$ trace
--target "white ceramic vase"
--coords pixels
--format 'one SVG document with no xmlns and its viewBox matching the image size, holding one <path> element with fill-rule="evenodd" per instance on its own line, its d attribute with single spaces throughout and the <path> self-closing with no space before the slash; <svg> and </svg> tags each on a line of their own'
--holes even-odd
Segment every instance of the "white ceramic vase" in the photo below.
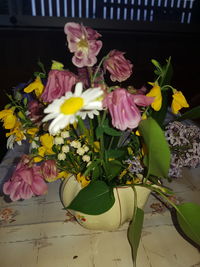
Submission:
<svg viewBox="0 0 200 267">
<path fill-rule="evenodd" d="M 70 210 L 69 211 L 77 220 L 82 226 L 88 229 L 99 230 L 104 230 L 113 231 L 119 228 L 123 223 L 132 219 L 134 208 L 134 193 L 132 188 L 127 186 L 120 187 L 114 188 L 114 192 L 115 202 L 111 209 L 104 213 L 99 215 L 90 215 L 82 213 L 78 211 Z M 81 189 L 81 185 L 77 181 L 74 175 L 72 175 L 63 181 L 61 188 L 60 194 L 62 203 L 63 203 L 64 207 L 67 207 L 75 197 Z M 137 203 L 139 208 L 143 209 L 146 202 L 148 198 L 150 193 L 149 189 L 142 187 L 138 186 L 136 187 L 137 195 Z"/>
</svg>

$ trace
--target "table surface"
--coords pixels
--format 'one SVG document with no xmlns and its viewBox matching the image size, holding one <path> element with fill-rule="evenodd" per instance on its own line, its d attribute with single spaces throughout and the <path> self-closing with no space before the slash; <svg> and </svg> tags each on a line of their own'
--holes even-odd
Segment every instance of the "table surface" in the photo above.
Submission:
<svg viewBox="0 0 200 267">
<path fill-rule="evenodd" d="M 47 195 L 38 197 L 34 197 L 28 200 L 8 203 L 4 200 L 4 196 L 0 198 L 0 266 L 5 267 L 56 267 L 128 267 L 132 266 L 131 250 L 127 238 L 127 232 L 128 222 L 116 231 L 112 232 L 100 231 L 93 231 L 82 228 L 78 223 L 68 216 L 63 208 L 59 198 L 59 191 L 60 181 L 49 184 L 49 191 Z M 175 229 L 172 222 L 170 213 L 151 195 L 145 207 L 145 213 L 143 230 L 137 258 L 137 267 L 200 267 L 200 255 L 199 251 L 184 239 Z M 200 168 L 189 170 L 185 168 L 183 178 L 174 181 L 168 185 L 177 192 L 177 201 L 181 202 L 188 201 L 193 201 L 200 204 Z M 0 183 L 10 174 L 11 168 L 14 164 L 14 157 L 18 157 L 24 150 L 20 147 L 16 153 L 11 152 L 7 153 L 0 166 Z"/>
</svg>

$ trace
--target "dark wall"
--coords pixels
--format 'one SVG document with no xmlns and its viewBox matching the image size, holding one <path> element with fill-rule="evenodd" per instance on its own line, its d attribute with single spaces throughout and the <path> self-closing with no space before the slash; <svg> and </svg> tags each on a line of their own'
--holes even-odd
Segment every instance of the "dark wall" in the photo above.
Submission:
<svg viewBox="0 0 200 267">
<path fill-rule="evenodd" d="M 128 82 L 135 85 L 137 89 L 148 81 L 152 81 L 154 77 L 150 60 L 153 58 L 164 63 L 165 59 L 171 56 L 174 70 L 173 82 L 173 86 L 184 92 L 185 95 L 192 106 L 199 104 L 199 82 L 200 70 L 199 66 L 200 58 L 199 46 L 200 48 L 199 34 L 189 33 L 169 33 L 170 28 L 168 32 L 142 31 L 115 31 L 101 30 L 103 44 L 103 48 L 98 58 L 113 49 L 117 49 L 126 52 L 126 57 L 130 59 L 134 65 L 134 74 Z M 67 49 L 65 35 L 62 29 L 16 29 L 0 29 L 0 57 L 1 55 L 0 72 L 1 87 L 0 94 L 0 108 L 1 110 L 8 101 L 5 96 L 5 92 L 9 92 L 11 88 L 21 82 L 25 82 L 32 78 L 33 72 L 38 70 L 37 62 L 39 58 L 49 69 L 52 59 L 60 61 L 64 63 L 65 67 L 72 66 L 70 60 L 71 56 Z M 1 129 L 1 158 L 5 151 L 5 140 L 4 133 Z"/>
</svg>

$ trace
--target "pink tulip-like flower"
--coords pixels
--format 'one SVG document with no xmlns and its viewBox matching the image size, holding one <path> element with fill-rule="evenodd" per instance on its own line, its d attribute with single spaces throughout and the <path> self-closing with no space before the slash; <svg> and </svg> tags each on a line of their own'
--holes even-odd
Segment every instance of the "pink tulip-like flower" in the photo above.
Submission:
<svg viewBox="0 0 200 267">
<path fill-rule="evenodd" d="M 28 166 L 25 161 L 22 160 L 17 166 L 12 176 L 3 186 L 3 192 L 8 195 L 9 195 L 12 201 L 15 201 L 21 199 L 28 199 L 35 195 L 42 195 L 46 193 L 47 191 L 47 185 L 44 180 L 41 173 L 40 167 L 35 165 L 31 166 Z"/>
<path fill-rule="evenodd" d="M 110 72 L 111 76 L 110 77 L 113 82 L 117 81 L 121 82 L 124 81 L 129 78 L 132 73 L 132 70 L 133 66 L 130 61 L 124 58 L 124 52 L 123 52 L 116 50 L 112 50 L 108 55 L 107 59 L 105 60 L 103 64 L 104 66 L 104 70 L 106 70 L 106 69 Z"/>
<path fill-rule="evenodd" d="M 70 52 L 74 53 L 74 55 L 72 59 L 73 64 L 78 67 L 82 67 L 86 66 L 91 67 L 97 62 L 97 58 L 96 57 L 98 54 L 102 46 L 102 42 L 100 40 L 96 40 L 101 36 L 99 33 L 92 29 L 88 27 L 84 27 L 83 25 L 76 23 L 67 23 L 65 26 L 64 31 L 67 36 L 68 46 Z"/>
<path fill-rule="evenodd" d="M 29 117 L 35 122 L 39 122 L 43 116 L 43 109 L 44 109 L 43 105 L 36 100 L 33 100 L 29 102 L 28 105 L 28 111 L 30 112 Z"/>
<path fill-rule="evenodd" d="M 47 160 L 42 163 L 41 168 L 43 176 L 46 181 L 51 182 L 55 181 L 58 175 L 58 169 L 57 169 L 55 160 Z"/>
<path fill-rule="evenodd" d="M 71 91 L 73 85 L 77 82 L 77 78 L 72 72 L 64 70 L 52 70 L 49 72 L 48 79 L 48 80 L 43 93 L 41 96 L 42 100 L 45 102 L 51 102 L 56 99 L 61 97 L 62 96 L 66 94 L 64 93 Z"/>
<path fill-rule="evenodd" d="M 122 88 L 117 88 L 116 90 L 110 93 L 105 97 L 104 102 L 104 106 L 108 108 L 111 115 L 112 121 L 112 125 L 116 128 L 122 131 L 126 130 L 128 128 L 133 129 L 137 127 L 141 119 L 141 116 L 140 111 L 136 105 L 143 106 L 147 106 L 151 104 L 153 100 L 153 98 L 147 97 L 144 95 L 135 95 L 131 94 L 126 90 Z"/>
</svg>

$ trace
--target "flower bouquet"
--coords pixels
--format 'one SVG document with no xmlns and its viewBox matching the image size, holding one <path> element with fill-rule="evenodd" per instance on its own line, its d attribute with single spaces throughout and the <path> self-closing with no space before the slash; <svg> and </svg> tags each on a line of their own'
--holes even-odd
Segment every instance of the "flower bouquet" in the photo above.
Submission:
<svg viewBox="0 0 200 267">
<path fill-rule="evenodd" d="M 182 93 L 170 85 L 172 70 L 170 57 L 163 66 L 155 60 L 151 60 L 155 70 L 155 79 L 138 90 L 132 84 L 124 89 L 123 82 L 132 75 L 133 66 L 131 62 L 125 58 L 124 52 L 112 50 L 97 63 L 97 57 L 102 47 L 101 35 L 97 31 L 74 22 L 66 24 L 64 29 L 67 39 L 69 51 L 73 53 L 72 62 L 77 68 L 76 73 L 64 68 L 63 64 L 53 60 L 51 70 L 47 72 L 43 64 L 39 62 L 40 71 L 34 73 L 34 78 L 26 84 L 21 84 L 13 89 L 13 95 L 8 95 L 10 102 L 0 113 L 0 117 L 8 138 L 7 145 L 11 150 L 15 143 L 21 144 L 26 139 L 30 144 L 30 154 L 23 155 L 9 180 L 4 183 L 3 191 L 13 201 L 24 199 L 45 194 L 48 190 L 48 184 L 59 179 L 66 181 L 72 174 L 80 188 L 66 209 L 96 216 L 103 214 L 110 210 L 115 202 L 114 189 L 128 187 L 134 193 L 132 216 L 128 231 L 128 237 L 135 260 L 141 232 L 144 213 L 137 203 L 138 195 L 138 188 L 145 188 L 153 192 L 176 211 L 178 221 L 182 230 L 190 239 L 200 246 L 200 206 L 194 203 L 175 204 L 172 200 L 173 192 L 168 188 L 164 186 L 164 181 L 180 176 L 182 167 L 197 167 L 200 162 L 200 138 L 199 129 L 193 125 L 186 125 L 181 121 L 198 117 L 200 113 L 199 106 L 181 115 L 180 109 L 190 107 Z M 167 107 L 170 100 L 172 107 Z"/>
</svg>

